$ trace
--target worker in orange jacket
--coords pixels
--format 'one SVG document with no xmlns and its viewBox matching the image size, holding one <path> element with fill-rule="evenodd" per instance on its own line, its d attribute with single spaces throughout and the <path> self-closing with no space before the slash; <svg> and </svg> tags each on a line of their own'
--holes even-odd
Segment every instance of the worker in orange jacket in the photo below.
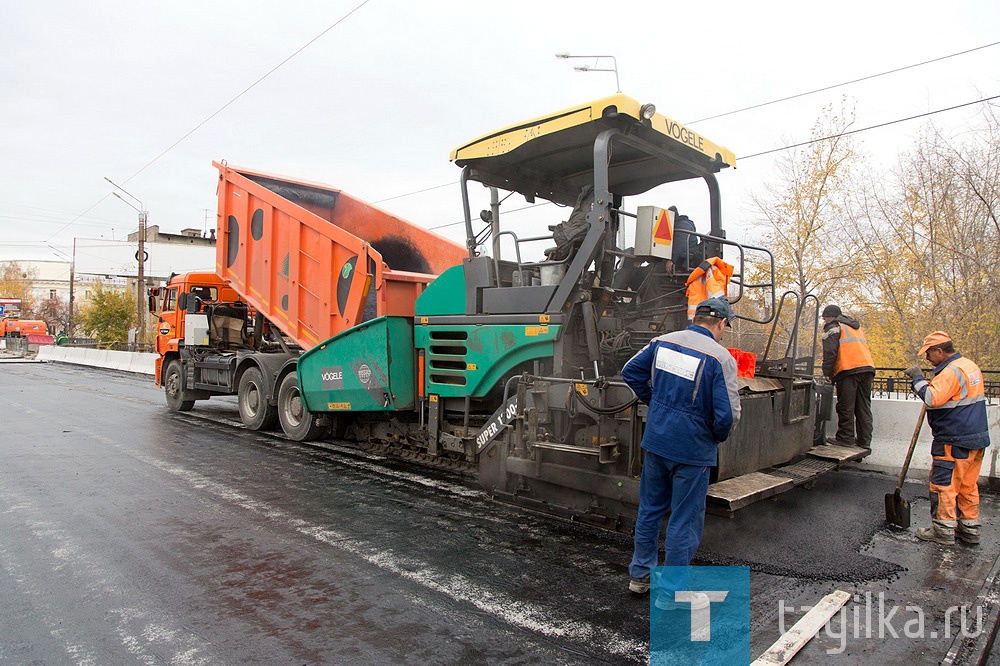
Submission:
<svg viewBox="0 0 1000 666">
<path fill-rule="evenodd" d="M 944 331 L 935 331 L 926 337 L 918 353 L 935 366 L 933 378 L 928 382 L 918 366 L 912 366 L 904 372 L 911 378 L 914 391 L 923 401 L 927 409 L 927 419 L 933 435 L 931 450 L 933 458 L 929 486 L 932 521 L 931 527 L 917 529 L 914 535 L 923 540 L 944 544 L 954 544 L 956 536 L 967 545 L 977 545 L 980 541 L 980 533 L 978 481 L 986 447 L 990 444 L 982 371 L 975 363 L 956 351 L 950 337 Z"/>
<path fill-rule="evenodd" d="M 716 255 L 703 261 L 691 272 L 686 282 L 687 287 L 686 292 L 688 303 L 687 313 L 689 322 L 694 320 L 695 311 L 699 304 L 708 299 L 713 298 L 727 299 L 727 289 L 735 268 Z"/>
<path fill-rule="evenodd" d="M 871 393 L 875 371 L 874 362 L 863 329 L 858 321 L 844 314 L 839 306 L 831 304 L 825 307 L 822 313 L 824 324 L 822 333 L 823 347 L 822 374 L 836 385 L 838 425 L 836 436 L 828 443 L 845 446 L 858 446 L 870 450 L 873 428 L 873 420 L 871 408 Z"/>
</svg>

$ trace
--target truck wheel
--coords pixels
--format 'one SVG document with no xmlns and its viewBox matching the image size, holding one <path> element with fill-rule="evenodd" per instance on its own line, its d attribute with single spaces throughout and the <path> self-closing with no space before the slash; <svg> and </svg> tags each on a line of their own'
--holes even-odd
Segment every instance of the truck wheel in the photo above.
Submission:
<svg viewBox="0 0 1000 666">
<path fill-rule="evenodd" d="M 172 411 L 184 412 L 189 411 L 194 407 L 195 400 L 184 400 L 182 367 L 179 361 L 171 361 L 168 365 L 163 381 L 167 406 Z"/>
<path fill-rule="evenodd" d="M 324 427 L 317 424 L 315 416 L 306 409 L 302 402 L 295 373 L 290 373 L 282 380 L 278 394 L 278 413 L 281 426 L 286 436 L 293 441 L 307 441 L 319 438 L 325 431 Z"/>
<path fill-rule="evenodd" d="M 277 419 L 277 409 L 269 403 L 268 396 L 261 371 L 257 367 L 247 369 L 241 378 L 238 389 L 238 403 L 241 420 L 247 428 L 254 431 L 272 429 Z"/>
</svg>

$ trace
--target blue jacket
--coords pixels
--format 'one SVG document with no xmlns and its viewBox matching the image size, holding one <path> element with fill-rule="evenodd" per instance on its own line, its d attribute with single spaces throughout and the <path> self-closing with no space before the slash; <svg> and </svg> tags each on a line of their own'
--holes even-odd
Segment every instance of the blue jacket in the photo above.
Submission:
<svg viewBox="0 0 1000 666">
<path fill-rule="evenodd" d="M 927 406 L 927 419 L 933 434 L 932 455 L 943 456 L 945 443 L 964 449 L 982 449 L 990 444 L 982 371 L 975 363 L 956 352 L 934 368 L 934 376 L 930 382 L 920 376 L 913 383 L 913 388 Z"/>
<path fill-rule="evenodd" d="M 717 464 L 718 444 L 727 439 L 740 417 L 736 361 L 727 349 L 719 344 L 708 329 L 698 325 L 691 325 L 687 329 L 670 333 L 654 339 L 624 365 L 622 376 L 638 398 L 650 406 L 641 447 L 674 462 L 692 465 L 713 466 Z"/>
</svg>

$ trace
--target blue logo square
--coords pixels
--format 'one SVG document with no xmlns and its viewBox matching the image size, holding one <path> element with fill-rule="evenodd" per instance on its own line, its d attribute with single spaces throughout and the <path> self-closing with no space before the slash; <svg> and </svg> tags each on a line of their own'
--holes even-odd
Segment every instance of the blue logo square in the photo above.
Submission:
<svg viewBox="0 0 1000 666">
<path fill-rule="evenodd" d="M 690 567 L 652 567 L 650 597 L 650 664 L 692 664 L 728 666 L 750 663 L 750 568 L 745 566 Z"/>
</svg>

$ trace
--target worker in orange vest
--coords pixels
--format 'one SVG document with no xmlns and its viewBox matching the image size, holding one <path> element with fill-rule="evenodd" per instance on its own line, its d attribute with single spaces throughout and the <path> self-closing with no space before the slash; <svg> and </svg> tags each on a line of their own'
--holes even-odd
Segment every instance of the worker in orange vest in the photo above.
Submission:
<svg viewBox="0 0 1000 666">
<path fill-rule="evenodd" d="M 823 359 L 822 368 L 824 376 L 836 385 L 838 425 L 836 436 L 827 443 L 845 446 L 858 446 L 870 450 L 873 428 L 873 420 L 871 408 L 871 393 L 875 371 L 874 362 L 863 329 L 857 320 L 845 315 L 837 305 L 832 304 L 825 307 L 822 313 L 824 324 L 822 333 L 823 347 Z"/>
<path fill-rule="evenodd" d="M 927 409 L 927 419 L 933 435 L 931 449 L 933 459 L 929 487 L 932 521 L 931 527 L 915 529 L 915 535 L 923 540 L 952 545 L 957 536 L 964 544 L 976 546 L 980 543 L 979 498 L 977 483 L 984 456 L 984 450 L 990 443 L 983 375 L 977 364 L 956 351 L 950 336 L 942 331 L 935 331 L 926 337 L 918 353 L 934 366 L 933 377 L 928 383 L 918 365 L 909 368 L 904 372 L 911 378 L 914 392 L 922 399 Z"/>
<path fill-rule="evenodd" d="M 727 289 L 735 268 L 716 255 L 703 261 L 691 273 L 686 282 L 686 292 L 688 303 L 687 313 L 689 322 L 693 320 L 697 306 L 704 301 L 710 298 L 716 298 L 727 299 Z"/>
</svg>

